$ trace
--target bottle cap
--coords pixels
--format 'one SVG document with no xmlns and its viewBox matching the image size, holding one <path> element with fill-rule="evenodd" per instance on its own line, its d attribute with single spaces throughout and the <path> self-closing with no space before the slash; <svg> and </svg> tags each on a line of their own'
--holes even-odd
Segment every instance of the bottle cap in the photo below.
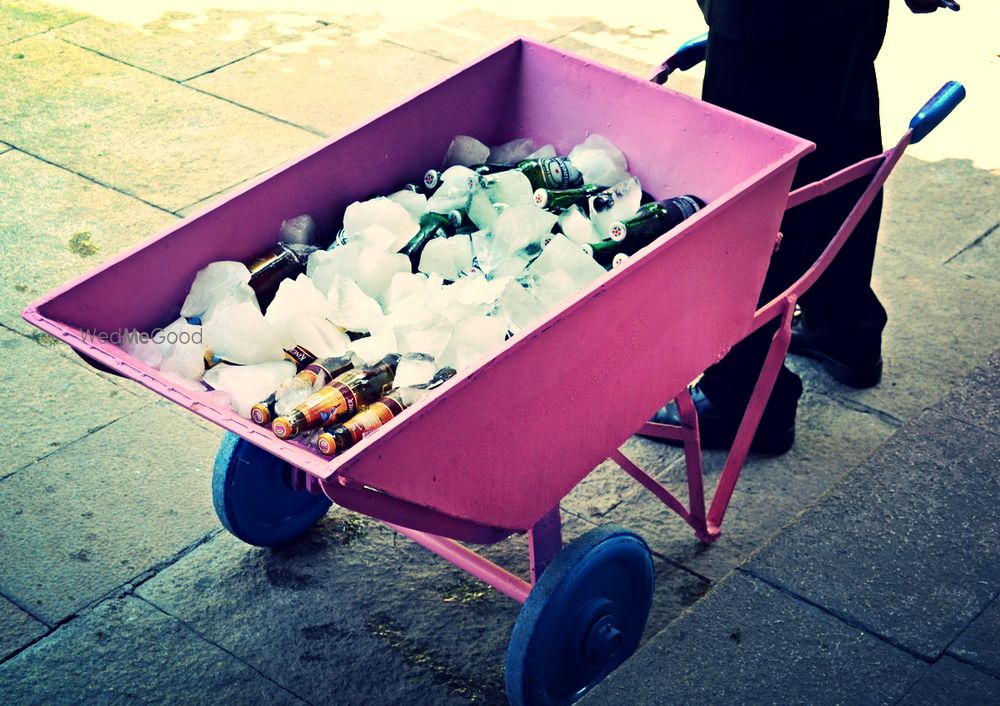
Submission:
<svg viewBox="0 0 1000 706">
<path fill-rule="evenodd" d="M 436 170 L 431 169 L 426 172 L 423 178 L 424 186 L 428 189 L 433 189 L 437 187 L 440 181 L 440 173 Z"/>
<path fill-rule="evenodd" d="M 259 425 L 266 425 L 270 420 L 270 413 L 265 404 L 258 403 L 251 408 L 250 414 L 252 421 Z"/>
<path fill-rule="evenodd" d="M 627 234 L 627 227 L 622 221 L 616 221 L 611 223 L 608 229 L 609 237 L 616 242 L 620 242 L 624 240 Z"/>
<path fill-rule="evenodd" d="M 549 198 L 548 193 L 545 189 L 539 188 L 534 191 L 533 196 L 535 205 L 540 208 L 544 208 L 548 203 Z"/>
<path fill-rule="evenodd" d="M 288 439 L 294 436 L 293 425 L 289 418 L 284 416 L 276 419 L 272 425 L 272 431 L 279 439 Z"/>
<path fill-rule="evenodd" d="M 619 267 L 623 265 L 629 260 L 629 256 L 624 253 L 617 253 L 612 260 L 612 267 L 615 268 Z"/>
<path fill-rule="evenodd" d="M 328 456 L 332 456 L 336 454 L 336 444 L 332 434 L 326 432 L 319 435 L 316 440 L 317 447 L 321 453 Z"/>
<path fill-rule="evenodd" d="M 593 257 L 593 247 L 589 244 L 584 243 L 580 245 L 580 247 L 584 254 L 589 257 Z"/>
</svg>

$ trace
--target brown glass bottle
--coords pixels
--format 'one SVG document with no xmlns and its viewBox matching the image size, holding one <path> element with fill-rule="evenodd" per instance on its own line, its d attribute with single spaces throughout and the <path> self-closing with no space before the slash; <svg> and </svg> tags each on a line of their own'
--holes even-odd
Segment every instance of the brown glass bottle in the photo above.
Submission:
<svg viewBox="0 0 1000 706">
<path fill-rule="evenodd" d="M 297 365 L 299 372 L 291 379 L 284 382 L 278 390 L 282 390 L 287 386 L 301 387 L 304 391 L 311 390 L 318 386 L 326 385 L 330 380 L 351 370 L 354 366 L 350 357 L 329 357 L 318 360 L 314 358 L 303 367 Z M 251 420 L 260 425 L 267 425 L 275 416 L 275 406 L 277 402 L 278 389 L 267 398 L 251 408 Z"/>
<path fill-rule="evenodd" d="M 325 386 L 292 410 L 289 414 L 277 418 L 272 425 L 272 431 L 280 438 L 289 440 L 303 431 L 334 423 L 354 415 L 364 406 L 376 401 L 392 382 L 399 359 L 398 354 L 390 354 L 373 366 L 351 370 L 336 377 Z"/>
</svg>

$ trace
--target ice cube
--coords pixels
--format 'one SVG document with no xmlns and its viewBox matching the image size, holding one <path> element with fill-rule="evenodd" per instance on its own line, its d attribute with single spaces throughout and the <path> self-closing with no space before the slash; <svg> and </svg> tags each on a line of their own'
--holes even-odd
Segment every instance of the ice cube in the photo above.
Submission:
<svg viewBox="0 0 1000 706">
<path fill-rule="evenodd" d="M 466 209 L 472 194 L 478 187 L 478 174 L 464 166 L 457 165 L 446 169 L 441 176 L 441 184 L 427 202 L 427 212 L 445 213 L 457 209 Z"/>
<path fill-rule="evenodd" d="M 423 353 L 436 359 L 440 358 L 447 348 L 451 338 L 451 327 L 442 319 L 438 325 L 422 326 L 403 326 L 395 329 L 398 343 L 398 353 Z"/>
<path fill-rule="evenodd" d="M 515 280 L 507 280 L 500 302 L 500 310 L 510 332 L 515 333 L 526 327 L 544 314 L 548 307 L 539 300 L 531 291 Z"/>
<path fill-rule="evenodd" d="M 463 135 L 459 135 L 454 138 L 449 147 L 442 163 L 442 170 L 454 165 L 473 166 L 487 162 L 491 149 L 477 139 Z"/>
<path fill-rule="evenodd" d="M 290 340 L 294 341 L 294 345 L 301 346 L 318 357 L 343 356 L 350 344 L 350 339 L 343 329 L 335 325 L 325 318 L 312 314 L 303 314 L 295 317 L 288 323 L 287 328 Z"/>
<path fill-rule="evenodd" d="M 586 183 L 610 186 L 630 177 L 627 170 L 627 160 L 620 150 L 605 137 L 598 134 L 591 134 L 580 144 L 573 148 L 568 156 L 573 165 L 580 170 Z"/>
<path fill-rule="evenodd" d="M 291 244 L 312 245 L 316 245 L 316 237 L 317 227 L 313 218 L 309 214 L 304 214 L 288 220 L 282 221 L 279 231 L 279 241 Z"/>
<path fill-rule="evenodd" d="M 248 365 L 278 360 L 284 356 L 280 339 L 255 306 L 246 302 L 233 303 L 225 302 L 213 309 L 212 315 L 203 321 L 203 336 L 205 347 L 217 357 L 235 364 Z"/>
<path fill-rule="evenodd" d="M 481 274 L 475 274 L 458 279 L 450 288 L 456 302 L 469 307 L 483 308 L 483 313 L 487 313 L 493 309 L 497 300 L 503 291 L 509 279 L 505 277 L 490 280 Z"/>
<path fill-rule="evenodd" d="M 139 332 L 135 330 L 134 335 L 124 337 L 121 346 L 123 350 L 134 358 L 153 368 L 158 368 L 163 361 L 163 357 L 159 346 L 150 337 L 140 337 Z"/>
<path fill-rule="evenodd" d="M 589 202 L 592 223 L 599 233 L 608 233 L 611 224 L 634 216 L 641 204 L 642 192 L 638 178 L 632 177 L 618 183 L 600 194 L 590 197 Z"/>
<path fill-rule="evenodd" d="M 356 271 L 359 257 L 363 247 L 361 243 L 354 242 L 338 246 L 328 251 L 318 251 L 309 256 L 306 272 L 317 289 L 328 296 L 332 286 L 339 277 L 353 278 Z"/>
<path fill-rule="evenodd" d="M 408 387 L 425 384 L 431 380 L 437 370 L 437 365 L 432 357 L 423 353 L 407 353 L 402 356 L 398 364 L 393 383 L 394 387 Z"/>
<path fill-rule="evenodd" d="M 161 331 L 155 332 L 153 338 L 157 343 L 162 360 L 159 366 L 160 371 L 172 372 L 190 380 L 200 380 L 205 370 L 205 346 L 202 326 L 191 325 L 182 317 L 173 322 Z"/>
<path fill-rule="evenodd" d="M 526 158 L 531 160 L 547 158 L 556 158 L 557 153 L 553 145 L 547 144 L 527 156 Z"/>
<path fill-rule="evenodd" d="M 331 306 L 326 296 L 315 287 L 311 279 L 304 273 L 294 279 L 287 278 L 281 282 L 275 297 L 268 306 L 264 319 L 278 337 L 282 347 L 287 348 L 303 344 L 295 339 L 290 324 L 295 318 L 305 315 L 313 315 L 323 319 L 331 313 Z"/>
<path fill-rule="evenodd" d="M 476 362 L 482 356 L 496 351 L 506 338 L 507 328 L 505 321 L 499 318 L 486 316 L 474 316 L 463 319 L 456 324 L 448 349 L 442 356 L 441 364 L 461 370 Z"/>
<path fill-rule="evenodd" d="M 528 206 L 510 206 L 501 213 L 493 228 L 492 251 L 495 261 L 511 255 L 533 243 L 540 243 L 543 237 L 548 234 L 557 220 L 557 216 L 533 205 Z"/>
<path fill-rule="evenodd" d="M 419 222 L 420 217 L 426 212 L 428 199 L 425 195 L 408 189 L 404 189 L 389 195 L 387 198 L 397 203 L 407 210 L 407 211 L 413 219 Z"/>
<path fill-rule="evenodd" d="M 393 275 L 391 282 L 384 292 L 381 299 L 387 314 L 400 309 L 409 309 L 408 303 L 415 300 L 423 304 L 428 295 L 429 278 L 423 274 L 413 274 L 409 272 L 401 272 Z"/>
<path fill-rule="evenodd" d="M 227 392 L 231 396 L 230 405 L 241 416 L 249 418 L 251 407 L 272 394 L 283 381 L 294 375 L 296 371 L 295 365 L 288 361 L 274 361 L 259 364 L 236 366 L 220 363 L 205 373 L 204 381 L 217 390 Z"/>
<path fill-rule="evenodd" d="M 391 254 L 376 248 L 366 248 L 360 253 L 355 274 L 355 281 L 365 294 L 374 299 L 380 298 L 388 287 L 396 273 L 411 273 L 411 264 L 407 255 Z"/>
<path fill-rule="evenodd" d="M 221 261 L 211 263 L 197 273 L 190 290 L 181 308 L 181 316 L 187 318 L 201 316 L 211 307 L 223 299 L 235 288 L 240 284 L 247 284 L 250 279 L 250 272 L 244 263 L 232 261 Z"/>
<path fill-rule="evenodd" d="M 353 237 L 350 242 L 358 244 L 363 248 L 374 248 L 381 251 L 395 252 L 403 246 L 410 238 L 398 236 L 387 228 L 379 224 L 374 224 L 367 227 Z"/>
<path fill-rule="evenodd" d="M 562 233 L 572 241 L 582 245 L 599 242 L 605 238 L 596 230 L 594 225 L 579 206 L 573 205 L 559 216 L 559 226 Z"/>
<path fill-rule="evenodd" d="M 513 166 L 526 159 L 534 152 L 535 148 L 534 141 L 530 138 L 519 138 L 491 148 L 487 160 L 490 164 L 505 165 Z"/>
<path fill-rule="evenodd" d="M 437 238 L 429 242 L 425 247 L 421 255 L 419 270 L 425 273 L 435 273 L 447 280 L 457 280 L 461 274 L 470 270 L 472 266 L 472 247 L 469 235 L 457 235 L 449 238 Z"/>
<path fill-rule="evenodd" d="M 332 310 L 328 318 L 333 323 L 348 331 L 366 332 L 383 317 L 382 309 L 378 302 L 364 293 L 354 281 L 345 277 L 337 277 L 331 285 L 328 297 Z"/>
<path fill-rule="evenodd" d="M 387 355 L 398 351 L 398 345 L 394 334 L 390 329 L 351 342 L 349 349 L 367 365 L 374 365 Z"/>
<path fill-rule="evenodd" d="M 492 203 L 501 203 L 511 206 L 525 206 L 534 204 L 534 191 L 527 176 L 518 170 L 510 170 L 481 177 L 480 184 L 486 191 Z"/>
<path fill-rule="evenodd" d="M 559 304 L 577 291 L 579 287 L 570 274 L 562 270 L 545 273 L 537 278 L 531 291 L 544 306 L 546 311 Z"/>
<path fill-rule="evenodd" d="M 477 190 L 473 194 L 467 210 L 468 215 L 470 219 L 479 229 L 486 230 L 491 230 L 500 214 L 495 207 L 488 194 L 485 190 Z"/>
<path fill-rule="evenodd" d="M 595 261 L 592 256 L 585 253 L 579 244 L 574 243 L 562 235 L 556 235 L 548 243 L 541 254 L 531 265 L 528 269 L 528 273 L 540 277 L 559 271 L 569 275 L 577 288 L 582 287 L 605 273 L 604 268 Z"/>
<path fill-rule="evenodd" d="M 363 202 L 355 202 L 348 206 L 344 215 L 344 229 L 347 239 L 351 240 L 359 236 L 367 228 L 374 225 L 379 225 L 393 234 L 395 239 L 407 240 L 417 233 L 419 229 L 419 224 L 403 206 L 385 197 L 377 197 Z"/>
</svg>

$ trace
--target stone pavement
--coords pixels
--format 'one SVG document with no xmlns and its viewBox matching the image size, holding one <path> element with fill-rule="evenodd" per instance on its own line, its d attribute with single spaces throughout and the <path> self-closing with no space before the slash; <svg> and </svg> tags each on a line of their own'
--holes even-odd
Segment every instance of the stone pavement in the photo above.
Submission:
<svg viewBox="0 0 1000 706">
<path fill-rule="evenodd" d="M 476 9 L 408 28 L 386 23 L 377 15 L 333 11 L 172 13 L 138 28 L 33 0 L 14 0 L 0 6 L 0 244 L 0 387 L 9 412 L 0 436 L 6 462 L 0 472 L 0 689 L 6 703 L 229 703 L 446 704 L 503 702 L 502 664 L 517 605 L 368 518 L 335 509 L 298 544 L 274 552 L 245 546 L 221 531 L 210 505 L 209 475 L 220 431 L 130 382 L 93 371 L 65 347 L 24 323 L 18 313 L 29 302 L 252 178 L 420 88 L 513 34 L 525 34 L 643 76 L 650 74 L 649 52 L 666 53 L 702 29 L 690 23 L 690 2 L 677 3 L 678 27 L 616 26 L 568 11 L 530 21 L 512 19 L 502 8 Z M 915 446 L 920 426 L 978 415 L 975 406 L 960 406 L 962 389 L 926 413 L 998 347 L 997 225 L 1000 221 L 1000 175 L 955 157 L 928 162 L 906 157 L 889 183 L 875 282 L 891 314 L 885 342 L 886 381 L 871 391 L 852 391 L 834 384 L 810 362 L 794 361 L 806 380 L 796 446 L 783 458 L 751 458 L 738 487 L 721 542 L 707 549 L 612 464 L 600 465 L 562 504 L 567 540 L 600 523 L 618 523 L 640 532 L 654 550 L 658 589 L 646 637 L 655 635 L 718 583 L 706 606 L 749 600 L 737 582 L 756 582 L 758 596 L 790 615 L 806 609 L 816 631 L 852 641 L 839 617 L 787 602 L 788 591 L 867 626 L 864 602 L 879 594 L 833 596 L 821 593 L 833 565 L 782 562 L 767 551 L 735 574 L 732 570 L 893 436 Z M 988 610 L 928 671 L 926 661 L 958 624 L 945 624 L 942 616 L 964 620 L 986 595 L 977 588 L 961 610 L 941 603 L 938 634 L 905 632 L 901 622 L 871 624 L 887 636 L 862 640 L 868 671 L 831 677 L 864 689 L 864 682 L 961 679 L 970 668 L 997 675 L 988 645 L 997 609 Z M 679 452 L 634 438 L 624 448 L 676 491 L 684 478 Z M 484 553 L 516 570 L 526 571 L 525 540 L 515 538 Z M 705 469 L 710 485 L 721 471 L 721 455 L 709 453 Z M 928 501 L 943 507 L 951 489 L 930 484 Z M 971 438 L 985 444 L 996 429 L 996 415 Z M 697 73 L 671 85 L 697 95 Z M 809 542 L 820 542 L 823 525 L 805 525 Z M 940 557 L 941 576 L 954 567 L 957 555 Z M 960 525 L 940 528 L 946 537 L 960 537 Z M 978 109 L 973 95 L 960 110 Z"/>
<path fill-rule="evenodd" d="M 996 542 L 1000 526 L 995 500 L 1000 496 L 1000 350 L 950 394 L 902 427 L 886 444 L 661 633 L 649 640 L 644 647 L 581 702 L 587 704 L 732 703 L 920 703 L 983 704 L 1000 702 L 1000 646 L 996 639 L 1000 623 L 1000 554 Z"/>
</svg>

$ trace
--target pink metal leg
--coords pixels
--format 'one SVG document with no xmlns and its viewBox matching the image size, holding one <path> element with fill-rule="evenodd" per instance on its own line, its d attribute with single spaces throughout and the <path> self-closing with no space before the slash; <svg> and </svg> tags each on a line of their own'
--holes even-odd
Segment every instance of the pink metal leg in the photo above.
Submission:
<svg viewBox="0 0 1000 706">
<path fill-rule="evenodd" d="M 530 563 L 531 583 L 535 583 L 562 548 L 560 508 L 557 506 L 548 513 L 528 532 Z"/>
<path fill-rule="evenodd" d="M 492 586 L 502 593 L 523 604 L 531 590 L 532 585 L 517 576 L 493 563 L 456 541 L 425 533 L 389 523 L 384 524 L 438 555 L 477 578 Z"/>
</svg>

